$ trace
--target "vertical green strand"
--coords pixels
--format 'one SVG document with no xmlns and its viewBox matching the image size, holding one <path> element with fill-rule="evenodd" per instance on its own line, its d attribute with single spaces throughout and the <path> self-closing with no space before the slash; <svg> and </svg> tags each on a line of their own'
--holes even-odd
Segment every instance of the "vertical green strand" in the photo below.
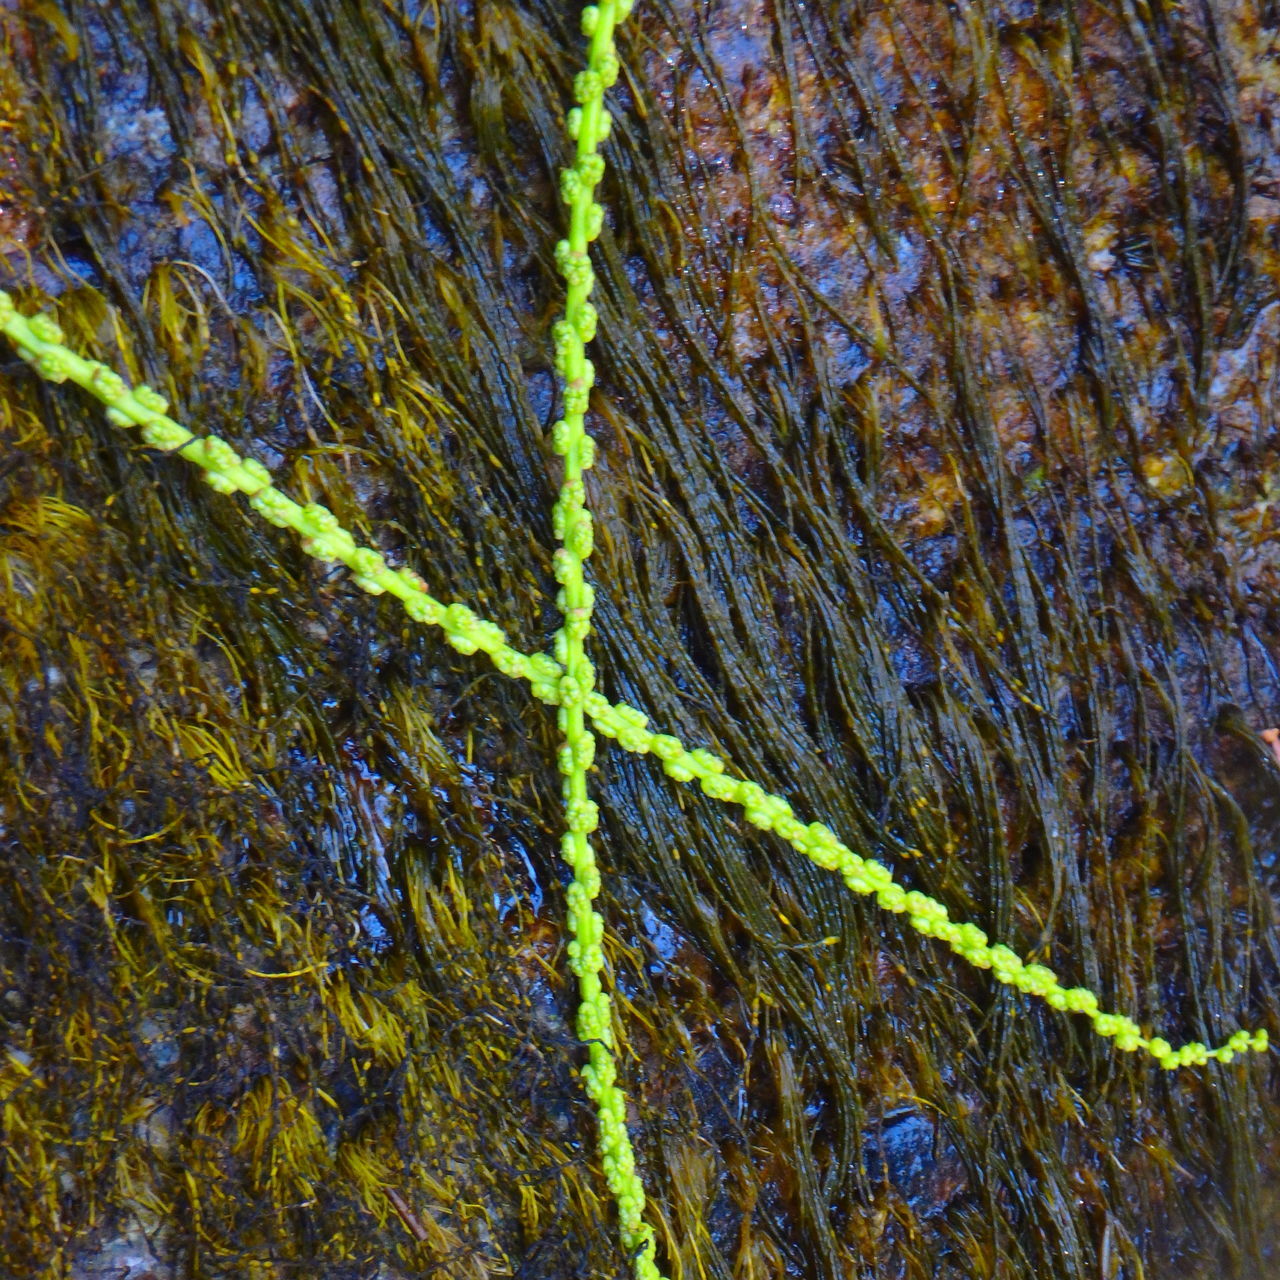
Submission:
<svg viewBox="0 0 1280 1280">
<path fill-rule="evenodd" d="M 560 193 L 569 210 L 569 236 L 556 245 L 556 263 L 567 284 L 565 314 L 554 326 L 555 362 L 563 387 L 563 417 L 553 428 L 553 448 L 564 460 L 562 489 L 552 515 L 559 545 L 553 560 L 563 624 L 555 639 L 555 653 L 565 672 L 560 680 L 558 722 L 564 739 L 559 754 L 567 828 L 562 840 L 562 855 L 575 876 L 568 890 L 569 963 L 579 982 L 578 1034 L 590 1057 L 582 1072 L 585 1089 L 595 1105 L 602 1167 L 618 1209 L 622 1242 L 640 1280 L 657 1280 L 660 1274 L 654 1261 L 654 1233 L 643 1217 L 645 1197 L 626 1124 L 626 1099 L 617 1081 L 610 1000 L 602 985 L 604 917 L 593 906 L 601 882 L 589 837 L 598 825 L 598 810 L 588 795 L 587 776 L 595 755 L 595 738 L 587 723 L 583 704 L 594 689 L 595 671 L 583 645 L 591 629 L 593 594 L 582 567 L 592 548 L 592 518 L 585 505 L 583 474 L 592 464 L 595 443 L 585 434 L 584 419 L 595 371 L 584 350 L 596 332 L 597 312 L 589 300 L 594 280 L 588 249 L 602 228 L 603 210 L 593 197 L 605 169 L 597 146 L 609 134 L 610 118 L 602 100 L 620 73 L 613 29 L 630 11 L 630 0 L 604 0 L 583 10 L 582 28 L 590 43 L 588 67 L 574 78 L 575 107 L 568 113 L 567 130 L 576 144 L 575 162 L 561 173 Z"/>
</svg>

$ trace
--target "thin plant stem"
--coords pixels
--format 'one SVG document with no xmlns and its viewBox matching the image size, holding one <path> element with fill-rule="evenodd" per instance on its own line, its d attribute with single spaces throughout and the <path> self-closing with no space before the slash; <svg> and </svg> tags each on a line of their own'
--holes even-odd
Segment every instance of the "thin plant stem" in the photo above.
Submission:
<svg viewBox="0 0 1280 1280">
<path fill-rule="evenodd" d="M 568 209 L 568 236 L 557 244 L 555 258 L 566 285 L 565 313 L 553 328 L 556 369 L 562 380 L 563 416 L 552 428 L 552 447 L 563 459 L 563 483 L 553 511 L 553 527 L 559 543 L 553 561 L 563 622 L 554 639 L 554 653 L 564 672 L 559 681 L 557 720 L 564 739 L 558 753 L 566 826 L 560 853 L 574 874 L 566 893 L 569 964 L 577 978 L 580 999 L 575 1028 L 589 1055 L 580 1075 L 596 1112 L 598 1144 L 605 1178 L 618 1210 L 621 1240 L 638 1280 L 659 1280 L 652 1226 L 644 1221 L 645 1195 L 626 1122 L 626 1097 L 619 1085 L 611 999 L 604 986 L 604 918 L 594 905 L 602 884 L 590 838 L 598 826 L 598 807 L 588 794 L 588 773 L 595 759 L 596 739 L 587 723 L 585 701 L 594 693 L 595 671 L 584 645 L 590 632 L 594 594 L 584 575 L 584 563 L 592 551 L 593 522 L 585 503 L 584 473 L 592 464 L 595 442 L 585 433 L 585 417 L 595 371 L 584 350 L 597 331 L 597 311 L 589 300 L 594 282 L 588 247 L 602 230 L 605 209 L 593 199 L 606 167 L 598 149 L 611 127 L 603 96 L 620 74 L 613 29 L 630 14 L 631 0 L 601 0 L 583 9 L 582 30 L 589 42 L 588 64 L 573 81 L 576 105 L 568 114 L 565 127 L 576 144 L 575 161 L 561 173 L 560 193 Z"/>
<path fill-rule="evenodd" d="M 318 504 L 299 505 L 273 485 L 266 467 L 255 459 L 242 459 L 228 443 L 215 436 L 199 437 L 167 415 L 165 399 L 144 385 L 130 390 L 112 369 L 68 350 L 56 321 L 44 314 L 28 318 L 17 312 L 9 295 L 0 291 L 0 330 L 42 377 L 54 382 L 73 381 L 107 405 L 108 418 L 118 427 L 138 426 L 148 445 L 180 456 L 201 468 L 209 485 L 222 493 L 244 492 L 251 506 L 272 523 L 298 532 L 304 552 L 321 561 L 343 563 L 352 571 L 354 583 L 369 594 L 394 594 L 412 620 L 440 627 L 448 644 L 462 654 L 485 653 L 499 672 L 528 682 L 535 697 L 549 705 L 559 705 L 564 668 L 551 654 L 527 654 L 510 645 L 501 627 L 458 602 L 447 606 L 429 594 L 423 579 L 409 568 L 392 569 L 379 552 L 361 546 L 328 509 Z M 633 753 L 655 755 L 670 778 L 685 783 L 695 781 L 710 798 L 740 805 L 748 823 L 775 833 L 818 866 L 838 872 L 850 890 L 905 918 L 917 932 L 936 938 L 977 968 L 989 969 L 997 981 L 1044 1000 L 1055 1009 L 1086 1015 L 1098 1035 L 1114 1039 L 1120 1050 L 1146 1052 L 1164 1068 L 1232 1061 L 1237 1053 L 1268 1049 L 1268 1032 L 1238 1030 L 1216 1049 L 1194 1041 L 1175 1048 L 1159 1036 L 1148 1037 L 1130 1017 L 1101 1010 L 1097 997 L 1084 987 L 1067 988 L 1045 965 L 1027 964 L 1004 944 L 992 944 L 977 925 L 950 921 L 946 905 L 918 891 L 903 889 L 883 863 L 857 855 L 823 822 L 801 822 L 788 802 L 753 781 L 734 777 L 735 766 L 703 749 L 688 750 L 678 738 L 650 730 L 643 712 L 593 691 L 583 699 L 583 710 L 597 732 Z"/>
</svg>

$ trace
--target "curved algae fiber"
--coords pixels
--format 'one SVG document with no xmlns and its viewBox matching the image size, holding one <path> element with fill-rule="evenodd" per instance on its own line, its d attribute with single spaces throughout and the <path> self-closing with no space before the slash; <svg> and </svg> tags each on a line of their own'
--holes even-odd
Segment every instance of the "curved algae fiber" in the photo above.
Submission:
<svg viewBox="0 0 1280 1280">
<path fill-rule="evenodd" d="M 690 741 L 705 741 L 991 933 L 1181 1039 L 1276 1022 L 1276 774 L 1256 734 L 1278 715 L 1269 386 L 1277 266 L 1265 199 L 1248 186 L 1269 158 L 1258 24 L 1071 6 L 1058 18 L 996 6 L 640 6 L 624 54 L 600 256 L 595 556 L 600 684 Z M 6 1207 L 1 1254 L 16 1274 L 82 1270 L 139 1229 L 171 1275 L 622 1273 L 576 1081 L 561 942 L 554 726 L 514 687 L 388 623 L 388 614 L 104 425 L 77 399 L 13 376 L 4 397 L 4 861 Z M 40 7 L 6 19 L 10 263 L 29 311 L 53 293 L 70 341 L 147 382 L 387 553 L 412 552 L 437 584 L 537 649 L 555 625 L 550 555 L 554 186 L 577 37 L 557 6 L 274 5 Z M 1264 1065 L 1162 1075 L 1005 994 L 717 808 L 677 795 L 649 763 L 610 755 L 598 772 L 607 914 L 641 1146 L 671 1272 L 907 1276 L 1261 1273 L 1273 1248 L 1275 1090 Z"/>
</svg>

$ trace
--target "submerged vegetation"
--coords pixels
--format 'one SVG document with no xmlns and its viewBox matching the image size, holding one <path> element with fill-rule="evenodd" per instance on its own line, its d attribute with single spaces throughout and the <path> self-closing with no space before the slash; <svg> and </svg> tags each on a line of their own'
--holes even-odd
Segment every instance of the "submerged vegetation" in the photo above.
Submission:
<svg viewBox="0 0 1280 1280">
<path fill-rule="evenodd" d="M 1269 108 L 1261 20 L 1069 7 L 1064 13 L 784 3 L 638 12 L 623 62 L 600 251 L 595 572 L 602 686 L 727 756 L 961 915 L 1170 1034 L 1216 1042 L 1240 1020 L 1276 1029 L 1277 770 L 1257 731 L 1280 717 L 1270 494 L 1276 201 L 1250 190 Z M 3 506 L 6 909 L 4 1259 L 17 1271 L 81 1272 L 128 1248 L 179 1275 L 611 1274 L 625 1270 L 596 1180 L 562 961 L 554 734 L 537 704 L 389 614 L 142 448 L 132 458 L 76 396 L 7 379 Z M 554 386 L 544 338 L 554 297 L 560 125 L 578 42 L 551 5 L 398 8 L 342 5 L 40 7 L 8 16 L 9 232 L 27 309 L 52 292 L 71 348 L 96 350 L 377 548 L 355 573 L 374 582 L 390 556 L 539 648 L 550 629 Z M 652 764 L 611 753 L 598 770 L 608 957 L 660 1247 L 672 1274 L 1118 1276 L 1165 1264 L 1258 1274 L 1270 1249 L 1278 1109 L 1262 1062 L 1160 1074 L 974 972 L 724 808 L 682 798 Z M 749 822 L 781 830 L 788 816 L 746 795 Z"/>
</svg>

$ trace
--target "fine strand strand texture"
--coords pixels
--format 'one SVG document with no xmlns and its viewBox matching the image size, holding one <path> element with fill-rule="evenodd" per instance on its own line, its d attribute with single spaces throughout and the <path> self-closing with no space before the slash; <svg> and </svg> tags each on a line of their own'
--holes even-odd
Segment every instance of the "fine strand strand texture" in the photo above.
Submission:
<svg viewBox="0 0 1280 1280">
<path fill-rule="evenodd" d="M 483 651 L 502 674 L 528 681 L 534 696 L 547 705 L 558 705 L 564 669 L 550 654 L 527 654 L 510 645 L 502 629 L 459 602 L 447 606 L 429 594 L 424 580 L 410 568 L 392 569 L 380 553 L 361 546 L 328 509 L 318 504 L 300 505 L 271 484 L 270 473 L 258 460 L 241 458 L 228 443 L 215 436 L 199 437 L 166 414 L 164 398 L 144 385 L 130 390 L 113 370 L 68 350 L 54 318 L 42 314 L 28 319 L 16 310 L 9 295 L 0 291 L 0 329 L 37 373 L 53 382 L 73 381 L 105 404 L 113 425 L 139 427 L 148 445 L 180 456 L 200 467 L 209 486 L 222 493 L 242 492 L 267 521 L 300 534 L 302 550 L 322 562 L 345 564 L 362 591 L 395 595 L 412 620 L 440 627 L 449 646 L 465 656 Z M 979 926 L 950 920 L 946 906 L 925 894 L 898 886 L 888 866 L 854 853 L 823 822 L 802 823 L 788 802 L 753 781 L 732 777 L 733 765 L 702 749 L 690 751 L 674 736 L 650 731 L 643 712 L 593 691 L 584 698 L 583 709 L 597 731 L 632 753 L 656 755 L 667 775 L 680 783 L 696 780 L 705 795 L 742 806 L 745 819 L 760 829 L 772 831 L 817 865 L 838 872 L 849 889 L 906 918 L 915 930 L 942 941 L 973 966 L 990 970 L 997 981 L 1044 1000 L 1053 1008 L 1085 1015 L 1098 1035 L 1114 1039 L 1121 1050 L 1146 1052 L 1167 1070 L 1214 1060 L 1229 1064 L 1238 1052 L 1267 1050 L 1267 1031 L 1238 1030 L 1216 1049 L 1194 1041 L 1175 1048 L 1159 1036 L 1146 1036 L 1130 1017 L 1101 1010 L 1096 994 L 1082 987 L 1065 987 L 1049 967 L 1026 963 L 1004 944 L 992 944 Z"/>
</svg>

